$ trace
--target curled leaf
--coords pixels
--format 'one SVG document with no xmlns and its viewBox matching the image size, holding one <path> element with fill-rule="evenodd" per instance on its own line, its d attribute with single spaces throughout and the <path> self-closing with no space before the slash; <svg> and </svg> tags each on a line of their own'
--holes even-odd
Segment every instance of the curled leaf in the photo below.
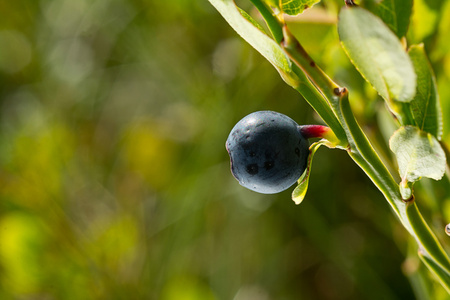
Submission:
<svg viewBox="0 0 450 300">
<path fill-rule="evenodd" d="M 413 182 L 418 181 L 422 176 L 436 180 L 440 180 L 443 176 L 445 172 L 446 162 L 446 158 L 445 153 L 438 141 L 434 136 L 414 126 L 403 126 L 394 133 L 389 142 L 390 148 L 395 154 L 398 164 L 399 172 L 403 182 Z"/>
<path fill-rule="evenodd" d="M 310 149 L 310 153 L 308 159 L 307 166 L 304 172 L 300 178 L 299 178 L 297 187 L 294 190 L 292 194 L 292 199 L 297 205 L 301 203 L 305 197 L 308 187 L 312 161 L 314 155 L 318 148 L 326 143 L 325 141 L 319 141 L 312 144 L 309 149 Z"/>
</svg>

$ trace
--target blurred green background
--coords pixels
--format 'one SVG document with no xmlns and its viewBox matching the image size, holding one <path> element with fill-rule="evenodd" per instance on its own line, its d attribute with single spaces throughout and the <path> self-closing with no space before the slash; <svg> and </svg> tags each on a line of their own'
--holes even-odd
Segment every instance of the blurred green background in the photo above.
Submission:
<svg viewBox="0 0 450 300">
<path fill-rule="evenodd" d="M 239 119 L 256 110 L 274 110 L 288 115 L 301 124 L 321 123 L 297 92 L 285 85 L 271 65 L 239 38 L 207 1 L 93 0 L 17 0 L 0 2 L 0 209 L 0 299 L 131 299 L 194 300 L 232 299 L 237 300 L 301 299 L 420 299 L 420 283 L 429 280 L 428 272 L 416 277 L 421 268 L 415 256 L 415 246 L 391 212 L 387 202 L 343 151 L 322 149 L 315 156 L 309 191 L 304 202 L 298 207 L 289 199 L 292 189 L 277 195 L 261 195 L 242 188 L 232 176 L 224 144 L 230 130 Z M 322 67 L 340 83 L 350 87 L 351 100 L 359 119 L 387 159 L 391 156 L 381 132 L 389 132 L 394 124 L 386 120 L 382 103 L 351 66 L 339 46 L 335 25 L 337 12 L 343 1 L 328 0 L 312 9 L 304 18 L 292 19 L 291 28 Z M 425 42 L 437 74 L 446 125 L 443 139 L 449 144 L 450 81 L 450 6 L 448 1 L 418 1 L 409 38 L 410 42 Z M 428 181 L 417 187 L 419 205 L 447 248 L 449 244 L 442 229 L 450 219 L 449 178 L 444 178 L 447 184 Z M 443 289 L 431 281 L 435 295 L 446 298 Z M 246 1 L 239 2 L 257 17 Z"/>
</svg>

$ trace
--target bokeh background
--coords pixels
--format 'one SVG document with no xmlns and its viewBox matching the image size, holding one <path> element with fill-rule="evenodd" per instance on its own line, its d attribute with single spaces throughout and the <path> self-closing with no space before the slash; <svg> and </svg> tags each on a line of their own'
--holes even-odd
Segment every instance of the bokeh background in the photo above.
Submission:
<svg viewBox="0 0 450 300">
<path fill-rule="evenodd" d="M 446 299 L 446 295 L 417 261 L 415 244 L 392 214 L 386 201 L 343 151 L 321 148 L 315 157 L 309 191 L 304 202 L 297 207 L 290 198 L 292 188 L 278 195 L 261 195 L 242 188 L 231 175 L 224 144 L 230 130 L 239 119 L 256 110 L 274 110 L 288 115 L 302 125 L 321 122 L 298 93 L 285 84 L 271 65 L 239 38 L 207 1 L 97 0 L 16 0 L 0 2 L 0 215 L 0 299 L 152 299 L 173 300 L 366 299 L 426 299 L 428 292 L 438 299 Z M 352 67 L 340 48 L 335 27 L 337 11 L 344 1 L 325 0 L 301 17 L 290 20 L 291 28 L 318 63 L 340 83 L 349 87 L 355 112 L 376 145 L 389 162 L 391 155 L 386 145 L 387 135 L 395 128 L 381 101 Z M 417 0 L 408 39 L 412 43 L 424 42 L 436 72 L 446 124 L 443 140 L 450 145 L 450 45 L 447 40 L 450 33 L 450 2 Z M 416 188 L 419 206 L 447 249 L 450 244 L 442 229 L 450 219 L 450 190 L 447 176 L 440 182 L 425 181 Z M 247 2 L 239 1 L 243 8 L 258 18 Z"/>
</svg>

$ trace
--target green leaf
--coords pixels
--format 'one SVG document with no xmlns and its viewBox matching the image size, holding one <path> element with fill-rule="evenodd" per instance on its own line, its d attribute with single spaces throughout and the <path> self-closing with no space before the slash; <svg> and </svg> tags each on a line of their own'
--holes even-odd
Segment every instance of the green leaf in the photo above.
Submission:
<svg viewBox="0 0 450 300">
<path fill-rule="evenodd" d="M 414 66 L 415 71 L 417 75 L 417 88 L 415 98 L 409 103 L 415 124 L 417 126 L 422 130 L 432 134 L 440 141 L 442 134 L 442 115 L 436 82 L 432 68 L 427 58 L 423 45 L 415 45 L 410 48 L 409 55 Z"/>
<path fill-rule="evenodd" d="M 429 253 L 424 254 L 421 252 L 419 252 L 419 256 L 424 263 L 434 274 L 448 293 L 450 293 L 450 291 L 448 287 L 450 286 L 450 273 L 436 261 L 436 259 L 428 254 Z"/>
<path fill-rule="evenodd" d="M 247 14 L 243 15 L 240 10 L 235 4 L 233 0 L 208 0 L 217 10 L 237 33 L 269 61 L 279 72 L 286 73 L 292 73 L 291 64 L 287 57 L 279 45 L 272 39 L 268 36 L 260 29 L 254 25 L 255 21 L 248 21 L 252 18 Z"/>
<path fill-rule="evenodd" d="M 311 170 L 312 160 L 315 153 L 321 145 L 325 145 L 327 141 L 319 141 L 312 144 L 309 149 L 310 149 L 310 153 L 308 159 L 307 166 L 305 171 L 300 178 L 299 178 L 297 187 L 294 190 L 292 194 L 292 199 L 297 205 L 301 203 L 303 200 L 306 194 L 308 188 L 309 182 L 310 172 Z"/>
<path fill-rule="evenodd" d="M 393 103 L 393 101 L 407 102 L 411 101 L 415 94 L 416 86 L 416 77 L 413 66 L 396 35 L 386 26 L 382 20 L 368 11 L 358 7 L 344 8 L 340 11 L 338 27 L 339 35 L 344 49 L 352 62 L 362 75 L 388 103 Z"/>
<path fill-rule="evenodd" d="M 422 176 L 436 180 L 440 180 L 443 176 L 445 172 L 446 162 L 445 154 L 441 146 L 435 137 L 429 133 L 425 132 L 414 126 L 403 126 L 394 133 L 389 142 L 390 148 L 395 154 L 398 163 L 399 171 L 403 184 L 407 181 L 412 182 L 418 181 Z"/>
<path fill-rule="evenodd" d="M 268 5 L 272 7 L 279 8 L 280 6 L 279 0 L 263 0 L 263 2 L 264 2 Z"/>
<path fill-rule="evenodd" d="M 237 8 L 238 10 L 244 18 L 248 21 L 254 26 L 262 32 L 264 32 L 264 28 L 255 20 L 245 11 L 238 7 Z"/>
<path fill-rule="evenodd" d="M 261 16 L 265 21 L 276 43 L 280 44 L 283 39 L 283 34 L 281 24 L 279 19 L 275 16 L 274 11 L 275 10 L 279 12 L 280 10 L 278 6 L 272 6 L 262 0 L 250 0 L 255 7 L 259 12 Z"/>
<path fill-rule="evenodd" d="M 409 25 L 410 19 L 412 12 L 413 0 L 384 0 L 377 6 L 376 13 L 389 27 L 397 36 L 397 37 L 401 38 L 406 35 Z"/>
<path fill-rule="evenodd" d="M 315 4 L 321 1 L 319 0 L 282 0 L 282 8 L 283 12 L 289 15 L 296 15 L 301 13 L 306 9 L 307 9 L 311 7 Z"/>
</svg>

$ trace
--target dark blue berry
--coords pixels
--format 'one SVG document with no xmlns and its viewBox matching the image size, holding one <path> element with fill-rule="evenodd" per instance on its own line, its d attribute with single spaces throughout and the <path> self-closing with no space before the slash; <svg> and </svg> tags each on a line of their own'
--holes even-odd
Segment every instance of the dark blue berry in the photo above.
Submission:
<svg viewBox="0 0 450 300">
<path fill-rule="evenodd" d="M 296 122 L 285 115 L 271 111 L 259 111 L 246 116 L 235 125 L 227 139 L 226 146 L 231 162 L 231 170 L 234 176 L 242 186 L 254 191 L 266 194 L 277 193 L 287 189 L 295 183 L 303 173 L 306 167 L 309 153 L 309 143 L 300 132 L 300 128 Z"/>
</svg>

